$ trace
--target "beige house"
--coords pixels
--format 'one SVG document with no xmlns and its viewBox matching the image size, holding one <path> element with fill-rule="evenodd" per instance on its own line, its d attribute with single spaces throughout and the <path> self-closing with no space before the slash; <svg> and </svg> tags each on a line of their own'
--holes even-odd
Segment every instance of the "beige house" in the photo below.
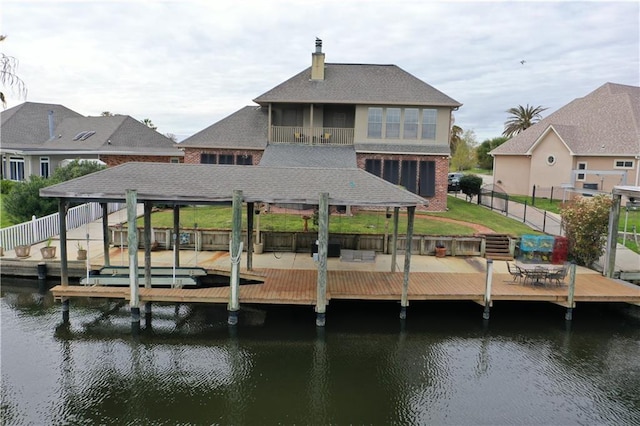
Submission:
<svg viewBox="0 0 640 426">
<path fill-rule="evenodd" d="M 257 105 L 245 107 L 185 140 L 179 145 L 185 150 L 185 163 L 234 164 L 282 167 L 360 168 L 429 200 L 429 210 L 445 210 L 447 199 L 447 177 L 450 152 L 449 145 L 452 111 L 460 107 L 460 103 L 395 65 L 326 63 L 321 40 L 316 40 L 316 50 L 312 55 L 311 66 L 254 99 Z"/>
<path fill-rule="evenodd" d="M 585 96 L 576 99 L 490 152 L 494 159 L 494 181 L 496 186 L 513 195 L 531 195 L 533 188 L 562 190 L 571 193 L 611 192 L 615 185 L 640 185 L 640 87 L 607 83 Z"/>
</svg>

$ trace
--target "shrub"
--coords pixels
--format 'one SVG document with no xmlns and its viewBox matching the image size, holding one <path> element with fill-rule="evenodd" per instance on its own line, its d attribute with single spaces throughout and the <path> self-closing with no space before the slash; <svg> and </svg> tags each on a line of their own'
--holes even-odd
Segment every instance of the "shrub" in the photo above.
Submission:
<svg viewBox="0 0 640 426">
<path fill-rule="evenodd" d="M 608 221 L 612 200 L 602 194 L 592 198 L 580 198 L 562 208 L 561 213 L 565 234 L 569 243 L 569 255 L 577 264 L 589 267 L 603 254 L 608 228 Z"/>
<path fill-rule="evenodd" d="M 483 181 L 481 177 L 472 174 L 468 174 L 461 177 L 459 182 L 460 186 L 460 190 L 470 199 L 474 196 L 479 194 L 482 186 Z"/>
<path fill-rule="evenodd" d="M 16 182 L 10 180 L 4 179 L 3 178 L 0 182 L 0 193 L 5 195 L 10 193 L 11 189 L 15 186 Z"/>
<path fill-rule="evenodd" d="M 56 199 L 50 198 L 40 198 L 39 193 L 40 189 L 52 184 L 49 179 L 44 178 L 37 176 L 31 176 L 29 181 L 16 183 L 12 191 L 6 197 L 4 201 L 6 213 L 10 216 L 18 223 L 31 220 L 32 216 L 40 217 L 57 212 L 58 207 L 58 203 Z"/>
</svg>

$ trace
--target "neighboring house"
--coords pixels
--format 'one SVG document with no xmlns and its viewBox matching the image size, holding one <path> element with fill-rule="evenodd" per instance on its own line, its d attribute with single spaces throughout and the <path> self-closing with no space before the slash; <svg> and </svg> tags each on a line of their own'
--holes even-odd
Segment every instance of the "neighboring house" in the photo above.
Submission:
<svg viewBox="0 0 640 426">
<path fill-rule="evenodd" d="M 394 65 L 376 65 L 325 63 L 321 40 L 316 40 L 316 51 L 312 55 L 312 66 L 253 100 L 259 106 L 247 106 L 183 141 L 180 146 L 185 150 L 185 163 L 239 164 L 256 165 L 314 167 L 359 167 L 424 197 L 429 200 L 429 210 L 446 210 L 447 178 L 450 153 L 449 140 L 452 112 L 462 104 Z"/>
<path fill-rule="evenodd" d="M 640 167 L 640 87 L 607 83 L 585 96 L 571 102 L 490 152 L 494 159 L 494 183 L 509 194 L 530 195 L 534 186 L 542 188 L 561 187 L 576 193 L 610 192 L 617 185 L 639 185 Z"/>
<path fill-rule="evenodd" d="M 32 175 L 47 177 L 60 165 L 71 159 L 99 160 L 110 166 L 132 161 L 181 162 L 184 154 L 173 141 L 129 116 L 117 115 L 106 117 L 85 117 L 61 105 L 27 102 L 0 113 L 0 152 L 2 156 L 2 178 L 19 181 L 27 179 Z"/>
</svg>

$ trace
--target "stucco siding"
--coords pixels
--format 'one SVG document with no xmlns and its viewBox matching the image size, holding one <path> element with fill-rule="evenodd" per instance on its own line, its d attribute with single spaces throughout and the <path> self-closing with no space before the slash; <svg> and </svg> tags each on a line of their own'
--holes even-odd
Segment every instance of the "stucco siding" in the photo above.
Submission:
<svg viewBox="0 0 640 426">
<path fill-rule="evenodd" d="M 525 156 L 496 156 L 494 160 L 494 184 L 497 185 L 509 194 L 516 195 L 526 195 L 530 193 L 530 184 L 529 177 L 530 159 Z"/>
<path fill-rule="evenodd" d="M 532 154 L 530 162 L 530 186 L 534 185 L 546 188 L 554 186 L 559 186 L 570 181 L 573 164 L 571 155 L 565 144 L 563 143 L 555 132 L 549 132 L 536 146 Z"/>
<path fill-rule="evenodd" d="M 404 145 L 422 145 L 426 143 L 448 145 L 450 117 L 451 112 L 450 108 L 429 108 L 398 105 L 360 105 L 356 107 L 354 138 L 356 142 L 378 144 L 381 142 L 390 143 L 398 142 Z M 419 110 L 420 124 L 418 127 L 418 138 L 403 138 L 404 110 L 407 108 L 416 108 Z M 379 107 L 383 109 L 382 138 L 368 138 L 368 111 L 370 107 Z M 386 108 L 401 108 L 400 138 L 385 138 L 386 128 Z M 421 135 L 422 113 L 424 109 L 436 109 L 437 113 L 436 124 L 436 134 L 435 139 L 422 139 Z"/>
</svg>

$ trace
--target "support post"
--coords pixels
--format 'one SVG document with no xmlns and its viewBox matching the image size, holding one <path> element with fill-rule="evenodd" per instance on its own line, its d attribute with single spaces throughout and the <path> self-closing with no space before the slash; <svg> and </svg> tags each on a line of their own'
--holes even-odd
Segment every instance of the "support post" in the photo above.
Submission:
<svg viewBox="0 0 640 426">
<path fill-rule="evenodd" d="M 252 271 L 253 244 L 253 232 L 254 210 L 254 202 L 248 202 L 246 212 L 247 210 L 247 269 Z"/>
<path fill-rule="evenodd" d="M 173 230 L 174 252 L 174 266 L 179 268 L 180 264 L 180 238 L 179 234 L 180 222 L 180 205 L 174 205 L 173 210 Z"/>
<path fill-rule="evenodd" d="M 569 275 L 569 282 L 567 304 L 567 310 L 565 314 L 565 320 L 570 321 L 572 320 L 573 307 L 575 307 L 574 298 L 575 289 L 576 269 L 576 264 L 572 262 L 570 266 Z"/>
<path fill-rule="evenodd" d="M 69 298 L 63 298 L 62 301 L 62 313 L 63 321 L 64 325 L 69 323 L 69 309 L 70 303 Z"/>
<path fill-rule="evenodd" d="M 100 203 L 102 210 L 102 224 L 103 246 L 103 252 L 104 266 L 110 266 L 110 256 L 109 252 L 110 244 L 110 240 L 108 210 L 108 203 Z"/>
<path fill-rule="evenodd" d="M 146 302 L 144 306 L 145 320 L 145 328 L 150 331 L 152 324 L 152 303 L 150 302 Z"/>
<path fill-rule="evenodd" d="M 228 324 L 234 326 L 238 323 L 239 300 L 239 278 L 238 269 L 242 251 L 241 233 L 242 217 L 242 200 L 243 194 L 241 190 L 234 190 L 232 202 L 232 236 L 230 244 L 231 269 L 230 286 L 230 298 L 228 306 Z"/>
<path fill-rule="evenodd" d="M 604 263 L 604 268 L 603 273 L 607 278 L 612 278 L 615 268 L 615 262 L 617 243 L 620 209 L 622 195 L 613 193 L 611 210 L 609 217 L 609 223 L 606 250 L 606 260 Z"/>
<path fill-rule="evenodd" d="M 490 309 L 492 301 L 491 300 L 492 281 L 493 269 L 493 260 L 488 258 L 487 262 L 486 277 L 485 289 L 484 302 L 484 306 L 483 319 L 488 320 L 490 317 Z"/>
<path fill-rule="evenodd" d="M 406 244 L 405 251 L 404 272 L 401 305 L 400 319 L 406 319 L 406 309 L 409 303 L 408 300 L 408 291 L 410 271 L 410 266 L 412 250 L 412 243 L 415 213 L 416 206 L 409 206 L 407 209 L 407 221 Z"/>
<path fill-rule="evenodd" d="M 145 288 L 152 288 L 151 275 L 151 247 L 152 243 L 151 238 L 151 219 L 152 203 L 148 201 L 144 201 L 144 211 L 143 215 L 144 221 L 144 230 L 143 234 L 144 240 L 144 270 Z"/>
<path fill-rule="evenodd" d="M 318 267 L 317 290 L 316 303 L 316 326 L 320 327 L 324 327 L 326 322 L 326 308 L 327 270 L 329 215 L 329 193 L 321 193 L 319 198 L 318 219 L 318 258 L 319 262 Z"/>
<path fill-rule="evenodd" d="M 137 191 L 128 189 L 126 192 L 127 218 L 128 222 L 128 244 L 129 266 L 130 300 L 131 318 L 132 332 L 139 330 L 140 315 L 139 300 L 138 257 L 138 239 L 136 223 L 137 216 L 136 212 L 137 208 Z"/>
<path fill-rule="evenodd" d="M 59 199 L 59 218 L 60 240 L 60 262 L 61 286 L 68 286 L 69 282 L 68 265 L 67 235 L 66 218 L 68 203 L 63 199 Z"/>
<path fill-rule="evenodd" d="M 398 229 L 399 213 L 399 207 L 394 207 L 393 220 L 393 232 L 392 236 L 391 259 L 391 272 L 396 272 L 397 254 Z"/>
</svg>

